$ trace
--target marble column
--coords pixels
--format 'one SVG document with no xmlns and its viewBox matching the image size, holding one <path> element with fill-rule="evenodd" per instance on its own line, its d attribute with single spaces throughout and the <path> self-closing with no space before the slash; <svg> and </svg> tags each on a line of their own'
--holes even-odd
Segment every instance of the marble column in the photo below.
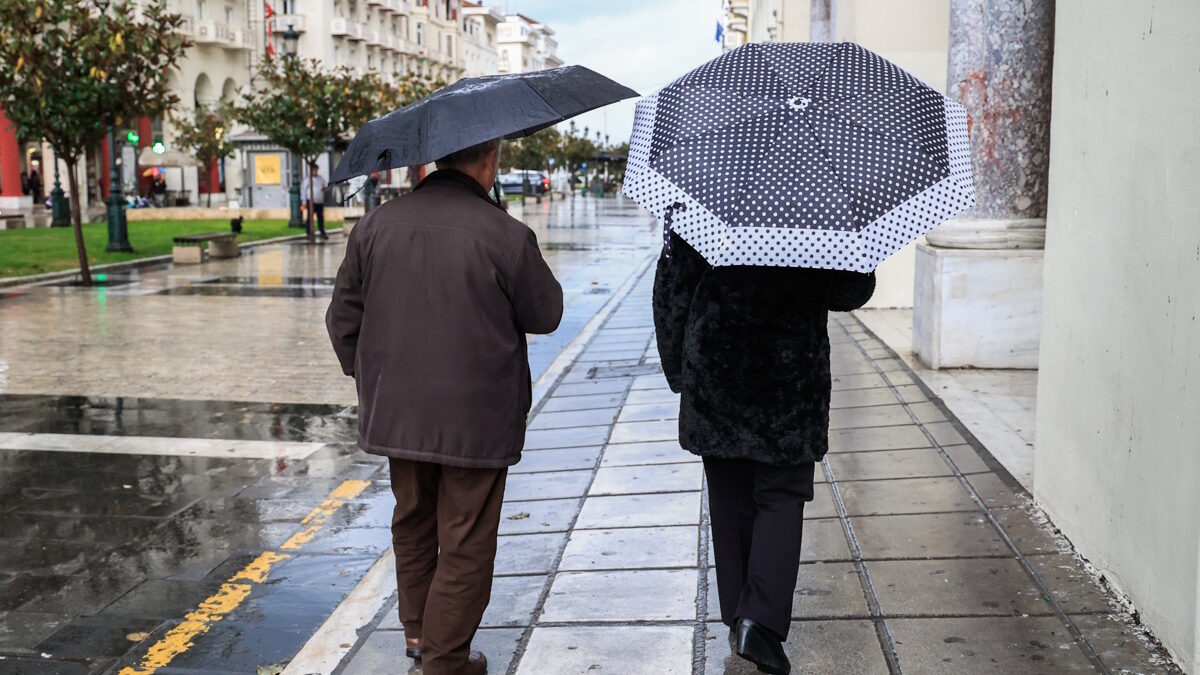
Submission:
<svg viewBox="0 0 1200 675">
<path fill-rule="evenodd" d="M 1055 0 L 951 0 L 947 93 L 965 106 L 968 115 L 977 203 L 972 210 L 930 232 L 918 247 L 914 313 L 914 351 L 930 367 L 1036 368 L 1040 329 L 1041 264 L 1045 235 Z"/>
<path fill-rule="evenodd" d="M 810 22 L 810 40 L 814 42 L 831 42 L 836 40 L 836 8 L 837 0 L 812 0 Z"/>
</svg>

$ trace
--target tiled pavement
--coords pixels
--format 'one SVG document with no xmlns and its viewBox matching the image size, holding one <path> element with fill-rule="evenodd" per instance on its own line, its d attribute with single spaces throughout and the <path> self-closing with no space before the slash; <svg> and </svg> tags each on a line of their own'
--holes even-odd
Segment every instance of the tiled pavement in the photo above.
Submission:
<svg viewBox="0 0 1200 675">
<path fill-rule="evenodd" d="M 819 467 L 815 499 L 806 510 L 803 557 L 794 604 L 794 625 L 787 646 L 796 673 L 971 673 L 1176 672 L 1121 614 L 1010 477 L 886 348 L 849 315 L 834 315 L 830 323 L 833 382 L 830 455 Z M 524 460 L 512 469 L 503 515 L 493 598 L 474 646 L 489 655 L 490 672 L 529 675 L 584 673 L 753 673 L 753 667 L 730 653 L 726 629 L 719 623 L 701 463 L 677 444 L 678 397 L 668 390 L 658 363 L 649 312 L 651 273 L 646 273 L 531 417 Z M 404 643 L 393 600 L 338 668 L 345 675 L 394 672 Z"/>
</svg>

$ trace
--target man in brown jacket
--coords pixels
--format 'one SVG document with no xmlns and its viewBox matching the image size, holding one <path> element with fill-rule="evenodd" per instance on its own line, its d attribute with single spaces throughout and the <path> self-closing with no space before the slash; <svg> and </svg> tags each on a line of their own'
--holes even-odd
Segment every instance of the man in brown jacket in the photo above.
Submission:
<svg viewBox="0 0 1200 675">
<path fill-rule="evenodd" d="M 359 446 L 368 453 L 388 456 L 396 504 L 392 526 L 399 604 L 410 657 L 422 659 L 425 675 L 486 673 L 486 657 L 469 649 L 490 597 L 500 512 L 508 467 L 520 459 L 531 395 L 526 333 L 545 334 L 557 329 L 563 309 L 562 289 L 542 257 L 534 233 L 489 199 L 486 187 L 493 185 L 499 164 L 499 140 L 464 149 L 437 162 L 438 169 L 410 193 L 372 210 L 352 231 L 326 318 L 328 333 L 345 374 L 355 377 L 359 400 Z"/>
</svg>

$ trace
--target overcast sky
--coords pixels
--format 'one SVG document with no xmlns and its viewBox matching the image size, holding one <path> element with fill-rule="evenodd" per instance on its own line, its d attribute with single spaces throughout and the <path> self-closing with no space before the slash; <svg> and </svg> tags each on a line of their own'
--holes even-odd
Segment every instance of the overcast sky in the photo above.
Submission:
<svg viewBox="0 0 1200 675">
<path fill-rule="evenodd" d="M 644 94 L 650 93 L 687 71 L 721 53 L 715 35 L 721 4 L 719 0 L 485 0 L 485 4 L 498 6 L 511 12 L 520 12 L 546 24 L 554 31 L 559 44 L 558 53 L 565 63 L 586 66 Z M 613 144 L 627 140 L 632 126 L 634 99 L 577 117 L 577 125 L 607 131 Z"/>
</svg>

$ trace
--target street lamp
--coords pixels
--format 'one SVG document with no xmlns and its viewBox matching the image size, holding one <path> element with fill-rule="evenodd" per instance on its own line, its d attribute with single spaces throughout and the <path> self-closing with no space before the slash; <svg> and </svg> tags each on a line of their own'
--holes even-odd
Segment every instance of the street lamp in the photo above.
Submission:
<svg viewBox="0 0 1200 675">
<path fill-rule="evenodd" d="M 110 193 L 107 203 L 107 218 L 108 240 L 106 251 L 132 252 L 133 250 L 128 238 L 124 199 L 120 173 L 117 160 L 118 150 L 114 126 L 111 122 L 108 127 L 108 142 L 110 158 Z M 107 19 L 107 12 L 111 0 L 97 0 L 96 5 L 102 15 Z"/>
<path fill-rule="evenodd" d="M 297 228 L 307 228 L 306 224 L 301 217 L 300 210 L 300 175 L 299 158 L 292 152 L 291 163 L 292 168 L 291 175 L 291 185 L 289 189 L 290 218 L 287 226 Z M 294 24 L 289 22 L 287 30 L 283 33 L 283 51 L 285 58 L 292 60 L 297 58 L 299 33 L 294 29 Z"/>
</svg>

